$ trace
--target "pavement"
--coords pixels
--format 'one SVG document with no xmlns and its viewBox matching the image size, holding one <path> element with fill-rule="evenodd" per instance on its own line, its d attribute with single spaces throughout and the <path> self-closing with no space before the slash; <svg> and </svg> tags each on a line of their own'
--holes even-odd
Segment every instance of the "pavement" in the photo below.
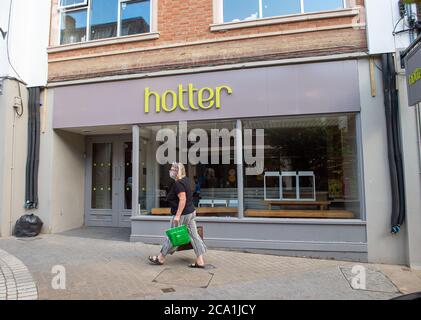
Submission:
<svg viewBox="0 0 421 320">
<path fill-rule="evenodd" d="M 37 299 L 46 300 L 79 299 L 85 300 L 98 299 L 124 299 L 173 300 L 180 299 L 195 300 L 233 299 L 244 300 L 278 299 L 385 300 L 404 294 L 421 291 L 421 271 L 412 270 L 404 266 L 360 263 L 355 262 L 279 256 L 211 249 L 205 254 L 207 267 L 203 269 L 191 269 L 186 266 L 195 260 L 193 250 L 178 252 L 168 258 L 163 266 L 150 265 L 146 257 L 159 253 L 160 246 L 129 242 L 129 229 L 119 228 L 78 228 L 77 229 L 58 234 L 42 234 L 34 238 L 0 238 L 0 300 L 9 299 Z"/>
</svg>

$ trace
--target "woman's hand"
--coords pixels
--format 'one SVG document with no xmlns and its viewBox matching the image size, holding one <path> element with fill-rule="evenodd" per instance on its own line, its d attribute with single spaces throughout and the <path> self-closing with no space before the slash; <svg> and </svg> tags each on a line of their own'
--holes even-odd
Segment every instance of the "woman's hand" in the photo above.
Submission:
<svg viewBox="0 0 421 320">
<path fill-rule="evenodd" d="M 180 221 L 180 216 L 178 215 L 176 215 L 173 220 L 175 226 L 178 226 Z"/>
</svg>

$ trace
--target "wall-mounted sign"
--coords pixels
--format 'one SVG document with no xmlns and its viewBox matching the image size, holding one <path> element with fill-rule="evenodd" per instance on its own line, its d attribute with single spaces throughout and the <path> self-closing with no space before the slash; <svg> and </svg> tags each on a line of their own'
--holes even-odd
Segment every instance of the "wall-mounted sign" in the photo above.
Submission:
<svg viewBox="0 0 421 320">
<path fill-rule="evenodd" d="M 162 94 L 152 91 L 148 86 L 144 90 L 144 109 L 145 113 L 149 113 L 151 105 L 157 114 L 162 110 L 165 112 L 172 112 L 179 108 L 184 111 L 188 111 L 189 109 L 196 110 L 202 109 L 207 110 L 214 107 L 217 109 L 221 108 L 221 94 L 223 93 L 232 94 L 233 90 L 228 86 L 224 85 L 218 86 L 214 89 L 207 87 L 199 89 L 194 87 L 194 85 L 190 83 L 185 88 L 182 83 L 178 85 L 178 90 L 165 90 Z"/>
<path fill-rule="evenodd" d="M 409 106 L 412 106 L 416 104 L 421 102 L 421 45 L 419 45 L 405 57 L 405 61 L 407 81 Z"/>
<path fill-rule="evenodd" d="M 236 119 L 257 117 L 286 116 L 310 114 L 360 112 L 360 95 L 358 81 L 358 66 L 357 59 L 275 66 L 233 70 L 228 70 L 155 77 L 65 86 L 54 88 L 53 128 L 72 128 L 114 125 L 121 125 L 164 123 L 183 121 Z M 145 92 L 147 97 L 148 104 L 145 109 Z M 155 101 L 159 95 L 159 104 Z M 193 99 L 189 103 L 189 96 Z"/>
</svg>

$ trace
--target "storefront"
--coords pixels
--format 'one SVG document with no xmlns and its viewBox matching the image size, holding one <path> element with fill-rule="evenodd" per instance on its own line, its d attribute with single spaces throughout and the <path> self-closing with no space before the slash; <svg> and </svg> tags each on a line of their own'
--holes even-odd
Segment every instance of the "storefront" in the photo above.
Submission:
<svg viewBox="0 0 421 320">
<path fill-rule="evenodd" d="M 55 87 L 54 94 L 53 128 L 57 131 L 70 131 L 85 135 L 85 225 L 131 227 L 131 240 L 160 244 L 170 217 L 165 197 L 171 182 L 167 172 L 172 160 L 185 163 L 195 194 L 199 225 L 203 226 L 206 241 L 210 247 L 234 248 L 247 250 L 287 252 L 293 254 L 367 261 L 367 241 L 362 159 L 360 84 L 358 59 L 343 60 L 201 72 L 182 71 L 177 74 L 95 83 Z"/>
</svg>

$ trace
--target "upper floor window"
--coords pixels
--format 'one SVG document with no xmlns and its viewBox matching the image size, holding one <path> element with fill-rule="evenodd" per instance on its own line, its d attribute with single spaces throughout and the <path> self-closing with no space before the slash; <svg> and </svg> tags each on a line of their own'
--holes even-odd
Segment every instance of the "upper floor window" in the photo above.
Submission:
<svg viewBox="0 0 421 320">
<path fill-rule="evenodd" d="M 251 20 L 270 17 L 313 12 L 340 9 L 345 7 L 345 0 L 242 0 L 239 7 L 239 0 L 223 0 L 223 22 L 234 22 Z"/>
<path fill-rule="evenodd" d="M 61 0 L 60 39 L 60 44 L 67 44 L 129 35 L 147 33 L 151 31 L 151 0 Z"/>
</svg>

